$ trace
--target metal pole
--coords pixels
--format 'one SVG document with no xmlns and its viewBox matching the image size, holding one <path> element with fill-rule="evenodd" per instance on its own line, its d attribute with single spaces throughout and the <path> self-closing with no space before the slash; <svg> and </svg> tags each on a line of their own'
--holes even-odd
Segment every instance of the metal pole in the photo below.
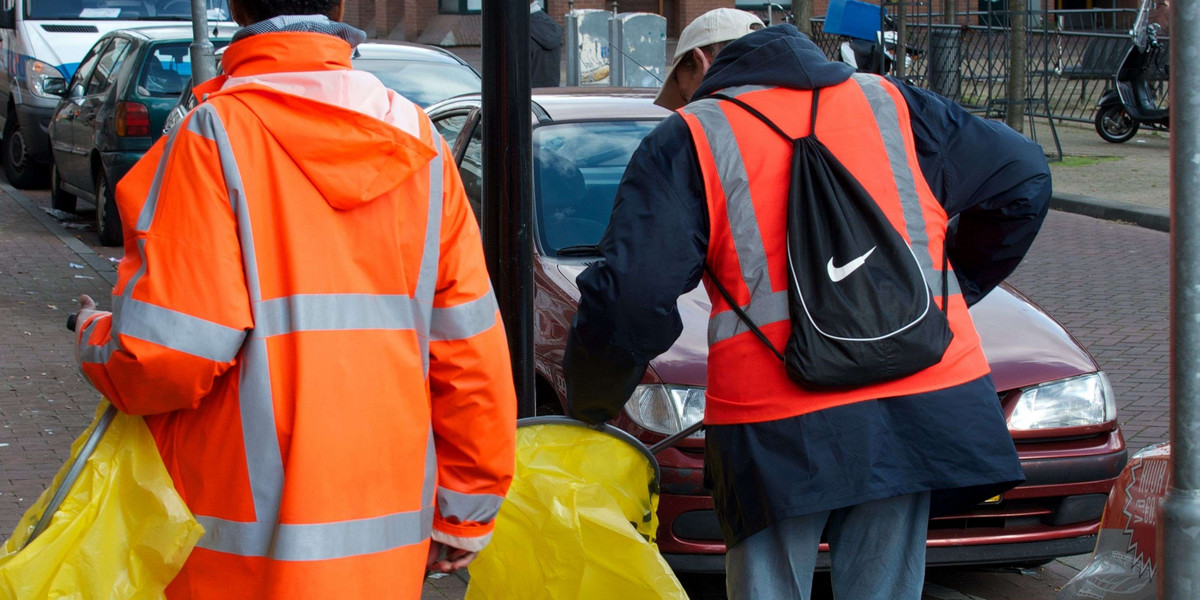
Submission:
<svg viewBox="0 0 1200 600">
<path fill-rule="evenodd" d="M 624 86 L 623 35 L 623 25 L 618 16 L 618 3 L 614 0 L 612 4 L 612 10 L 609 20 L 609 60 L 610 66 L 609 85 L 615 87 Z"/>
<path fill-rule="evenodd" d="M 1200 4 L 1197 0 L 1173 0 L 1170 5 L 1171 42 L 1170 46 L 1171 244 L 1172 269 L 1171 344 L 1171 420 L 1170 438 L 1172 446 L 1170 487 L 1162 504 L 1157 555 L 1161 563 L 1157 596 L 1162 600 L 1193 600 L 1200 596 L 1200 167 L 1196 157 L 1200 156 L 1200 111 L 1193 96 L 1200 85 Z"/>
<path fill-rule="evenodd" d="M 485 257 L 507 333 L 512 362 L 519 417 L 533 416 L 535 412 L 534 357 L 532 204 L 531 79 L 529 61 L 529 4 L 521 2 L 484 1 L 482 5 L 483 36 L 482 40 L 483 182 L 483 233 Z"/>
<path fill-rule="evenodd" d="M 580 70 L 580 59 L 579 24 L 573 9 L 574 0 L 570 0 L 568 4 L 567 21 L 567 51 L 566 86 L 579 86 L 581 77 Z"/>
<path fill-rule="evenodd" d="M 896 43 L 893 51 L 894 59 L 894 73 L 897 78 L 904 79 L 907 74 L 907 8 L 903 0 L 897 0 L 896 7 Z"/>
<path fill-rule="evenodd" d="M 213 45 L 208 37 L 207 5 L 205 0 L 191 0 L 193 35 L 193 41 L 190 45 L 191 65 L 194 83 L 199 83 L 215 77 L 216 71 Z"/>
</svg>

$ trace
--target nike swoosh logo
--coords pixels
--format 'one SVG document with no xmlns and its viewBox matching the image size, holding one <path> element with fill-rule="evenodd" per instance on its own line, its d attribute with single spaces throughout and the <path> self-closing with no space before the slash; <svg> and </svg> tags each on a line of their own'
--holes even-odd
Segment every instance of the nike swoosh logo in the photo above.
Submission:
<svg viewBox="0 0 1200 600">
<path fill-rule="evenodd" d="M 873 247 L 862 255 L 852 260 L 840 267 L 835 267 L 833 258 L 830 259 L 827 265 L 827 269 L 829 277 L 834 283 L 839 282 L 848 276 L 863 265 L 867 259 L 874 251 L 877 247 Z"/>
</svg>

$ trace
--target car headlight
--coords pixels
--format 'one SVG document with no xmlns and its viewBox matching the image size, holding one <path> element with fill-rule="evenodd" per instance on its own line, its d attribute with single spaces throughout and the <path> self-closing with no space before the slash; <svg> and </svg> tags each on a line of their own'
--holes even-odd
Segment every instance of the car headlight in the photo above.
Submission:
<svg viewBox="0 0 1200 600">
<path fill-rule="evenodd" d="M 1022 389 L 1016 406 L 1008 420 L 1009 428 L 1016 430 L 1033 430 L 1098 425 L 1114 420 L 1116 416 L 1115 397 L 1106 375 L 1102 372 L 1085 375 L 1047 383 Z"/>
<path fill-rule="evenodd" d="M 29 83 L 29 87 L 34 95 L 45 98 L 56 98 L 62 95 L 66 89 L 66 80 L 59 69 L 48 63 L 34 59 L 28 59 L 25 64 L 25 73 Z"/>
<path fill-rule="evenodd" d="M 701 387 L 680 386 L 659 384 L 643 384 L 636 387 L 630 399 L 625 406 L 625 411 L 639 426 L 654 432 L 669 435 L 680 432 L 703 419 L 705 403 L 705 388 Z M 703 438 L 703 432 L 698 432 L 688 437 L 693 438 Z"/>
</svg>

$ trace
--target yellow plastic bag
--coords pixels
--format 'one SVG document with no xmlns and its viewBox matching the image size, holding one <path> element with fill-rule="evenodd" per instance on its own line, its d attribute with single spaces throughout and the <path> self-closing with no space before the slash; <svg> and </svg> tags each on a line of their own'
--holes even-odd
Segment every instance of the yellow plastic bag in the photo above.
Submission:
<svg viewBox="0 0 1200 600">
<path fill-rule="evenodd" d="M 0 550 L 0 598 L 16 600 L 55 598 L 93 599 L 162 598 L 165 587 L 178 572 L 203 531 L 176 492 L 152 438 L 142 419 L 114 411 L 106 415 L 110 403 L 102 401 L 91 426 L 72 444 L 72 457 L 60 470 L 50 486 L 20 520 L 14 532 Z M 98 425 L 103 429 L 73 484 L 43 531 L 26 545 L 36 526 Z M 102 424 L 109 420 L 106 431 Z"/>
<path fill-rule="evenodd" d="M 656 464 L 638 448 L 612 434 L 567 424 L 522 425 L 517 432 L 516 469 L 513 482 L 497 518 L 492 541 L 469 567 L 470 579 L 466 600 L 588 600 L 687 599 L 685 592 L 652 541 L 658 526 Z"/>
</svg>

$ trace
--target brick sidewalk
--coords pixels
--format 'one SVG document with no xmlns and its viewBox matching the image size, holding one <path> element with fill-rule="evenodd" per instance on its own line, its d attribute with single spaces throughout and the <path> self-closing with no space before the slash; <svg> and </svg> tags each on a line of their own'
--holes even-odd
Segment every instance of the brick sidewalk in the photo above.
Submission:
<svg viewBox="0 0 1200 600">
<path fill-rule="evenodd" d="M 1167 233 L 1052 210 L 1030 251 L 1009 281 L 1045 308 L 1087 348 L 1110 378 L 1117 396 L 1119 418 L 1131 453 L 1152 444 L 1167 440 L 1169 420 L 1169 241 Z"/>
<path fill-rule="evenodd" d="M 0 191 L 0 339 L 0 423 L 0 536 L 7 537 L 23 512 L 32 504 L 68 456 L 70 443 L 88 425 L 100 396 L 85 382 L 75 366 L 72 334 L 65 329 L 66 316 L 76 309 L 75 296 L 84 292 L 105 303 L 112 285 L 96 269 L 49 230 L 9 193 Z"/>
</svg>

